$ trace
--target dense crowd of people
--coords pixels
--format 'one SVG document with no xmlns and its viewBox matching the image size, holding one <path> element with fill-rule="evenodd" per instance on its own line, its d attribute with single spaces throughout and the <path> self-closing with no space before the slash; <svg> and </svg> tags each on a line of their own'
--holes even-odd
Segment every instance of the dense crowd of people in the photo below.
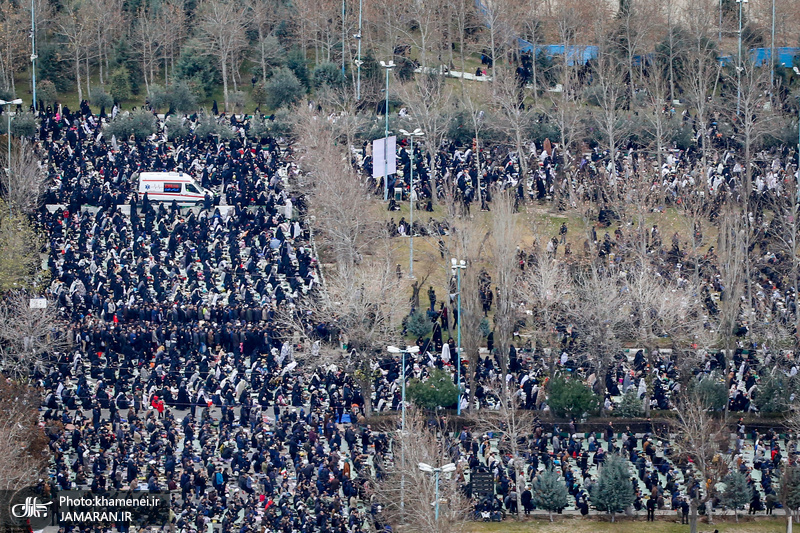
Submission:
<svg viewBox="0 0 800 533">
<path fill-rule="evenodd" d="M 43 408 L 53 454 L 52 485 L 60 489 L 136 487 L 170 492 L 175 526 L 182 532 L 202 531 L 216 523 L 224 531 L 373 531 L 385 527 L 373 485 L 392 469 L 391 434 L 368 426 L 365 411 L 400 410 L 400 359 L 388 356 L 374 358 L 373 390 L 362 391 L 354 378 L 334 366 L 303 365 L 296 356 L 338 341 L 334 324 L 320 325 L 317 344 L 305 346 L 275 319 L 282 310 L 318 295 L 320 284 L 312 236 L 306 222 L 306 198 L 289 186 L 297 170 L 288 147 L 271 138 L 253 141 L 246 136 L 247 118 L 216 117 L 236 133 L 231 140 L 190 136 L 169 143 L 163 129 L 144 142 L 103 136 L 104 120 L 83 104 L 77 112 L 49 109 L 41 114 L 38 143 L 51 184 L 38 220 L 46 233 L 50 292 L 64 315 L 68 348 L 34 376 L 47 392 Z M 449 142 L 433 153 L 399 147 L 400 168 L 415 165 L 415 183 L 397 175 L 389 188 L 404 185 L 422 211 L 448 196 L 467 207 L 477 200 L 486 211 L 499 190 L 513 189 L 518 207 L 534 201 L 556 202 L 562 209 L 591 202 L 599 206 L 592 234 L 575 238 L 565 223 L 545 246 L 548 257 L 571 262 L 580 254 L 621 263 L 632 260 L 636 229 L 621 227 L 612 235 L 597 236 L 618 214 L 616 205 L 630 195 L 630 176 L 654 162 L 631 145 L 614 162 L 597 148 L 578 159 L 548 143 L 522 154 L 500 147 L 481 153 L 479 165 L 472 150 Z M 590 490 L 607 453 L 622 453 L 635 468 L 636 510 L 683 509 L 687 498 L 700 484 L 689 466 L 672 458 L 668 439 L 651 429 L 641 434 L 609 428 L 604 435 L 581 431 L 574 420 L 566 432 L 537 422 L 525 442 L 524 480 L 509 463 L 508 442 L 496 436 L 478 435 L 443 423 L 442 428 L 467 493 L 470 472 L 492 472 L 497 494 L 475 497 L 475 519 L 493 519 L 533 507 L 529 483 L 542 469 L 557 466 L 571 494 L 570 508 L 588 514 Z M 605 374 L 570 352 L 570 339 L 581 334 L 566 323 L 559 332 L 562 349 L 543 355 L 525 342 L 510 346 L 508 375 L 503 375 L 491 333 L 476 373 L 474 408 L 495 409 L 501 404 L 504 381 L 520 408 L 548 412 L 546 385 L 555 360 L 558 368 L 592 384 L 603 381 L 605 409 L 613 410 L 628 390 L 655 409 L 671 410 L 680 380 L 675 357 L 667 349 L 648 358 L 642 349 L 619 355 Z M 784 182 L 791 174 L 790 153 L 772 153 L 753 180 L 753 191 L 742 191 L 742 167 L 734 153 L 715 145 L 713 165 L 704 173 L 698 150 L 672 151 L 648 189 L 656 208 L 701 199 L 708 220 L 726 198 L 751 194 L 758 203 L 786 193 Z M 694 371 L 726 380 L 731 411 L 752 411 L 757 381 L 779 361 L 789 376 L 797 372 L 792 354 L 752 343 L 743 321 L 735 351 L 707 353 Z M 791 329 L 796 301 L 786 267 L 790 259 L 776 248 L 775 229 L 756 208 L 752 223 L 764 228 L 752 289 L 759 311 Z M 420 354 L 407 360 L 406 377 L 425 379 L 435 367 L 455 373 L 457 353 L 452 333 L 459 318 L 449 293 L 440 300 L 431 286 L 426 316 L 434 323 L 431 339 L 419 339 Z M 756 438 L 752 454 L 740 434 L 730 449 L 755 490 L 753 509 L 775 507 L 775 470 L 793 450 L 773 431 Z M 655 225 L 646 235 L 651 260 L 664 276 L 677 276 L 700 261 L 708 314 L 714 314 L 722 288 L 712 251 L 700 257 L 678 236 L 666 247 Z M 191 208 L 153 201 L 136 193 L 136 173 L 161 170 L 188 172 L 206 187 L 220 193 Z M 396 223 L 397 234 L 447 234 L 449 224 L 430 215 L 427 223 Z M 488 316 L 495 300 L 488 272 L 481 283 L 481 300 Z M 518 251 L 521 269 L 541 255 L 536 244 Z M 371 177 L 369 149 L 353 159 L 358 168 Z M 192 116 L 182 118 L 191 130 L 200 119 Z"/>
</svg>

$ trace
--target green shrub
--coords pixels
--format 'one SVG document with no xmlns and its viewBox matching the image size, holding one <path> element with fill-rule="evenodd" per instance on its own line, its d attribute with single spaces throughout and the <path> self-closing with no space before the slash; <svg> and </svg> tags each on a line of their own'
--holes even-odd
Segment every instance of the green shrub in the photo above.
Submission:
<svg viewBox="0 0 800 533">
<path fill-rule="evenodd" d="M 691 124 L 690 122 L 684 123 L 681 116 L 676 115 L 669 119 L 667 125 L 668 139 L 673 142 L 678 149 L 685 150 L 689 148 L 694 142 L 694 137 Z"/>
<path fill-rule="evenodd" d="M 12 135 L 22 138 L 23 137 L 29 138 L 34 136 L 37 131 L 37 126 L 35 118 L 33 114 L 28 112 L 24 112 L 14 116 L 11 122 Z"/>
<path fill-rule="evenodd" d="M 180 57 L 176 65 L 177 77 L 192 87 L 199 93 L 206 97 L 210 97 L 214 89 L 221 81 L 219 71 L 213 58 L 207 54 L 204 45 L 195 39 L 191 39 L 182 47 Z"/>
<path fill-rule="evenodd" d="M 113 98 L 101 86 L 96 88 L 92 89 L 89 100 L 91 104 L 98 108 L 103 108 L 110 109 L 113 105 Z"/>
<path fill-rule="evenodd" d="M 643 403 L 641 399 L 639 399 L 636 387 L 632 387 L 623 396 L 619 406 L 613 411 L 613 415 L 625 418 L 638 418 L 644 415 Z"/>
<path fill-rule="evenodd" d="M 790 398 L 795 389 L 796 385 L 790 378 L 778 372 L 775 376 L 768 374 L 761 378 L 757 386 L 753 401 L 761 413 L 782 413 L 788 411 L 792 404 Z"/>
<path fill-rule="evenodd" d="M 331 87 L 338 88 L 344 85 L 345 81 L 345 77 L 339 66 L 331 62 L 325 62 L 317 66 L 313 72 L 313 84 L 314 88 L 319 88 L 326 85 Z"/>
<path fill-rule="evenodd" d="M 120 102 L 128 100 L 131 96 L 130 74 L 126 67 L 119 67 L 111 74 L 110 83 L 110 89 L 111 95 L 115 101 Z"/>
<path fill-rule="evenodd" d="M 286 60 L 286 67 L 293 72 L 296 77 L 302 84 L 305 88 L 309 86 L 309 76 L 306 59 L 305 58 L 302 51 L 298 48 L 294 48 L 288 53 Z"/>
<path fill-rule="evenodd" d="M 738 522 L 738 510 L 751 502 L 752 494 L 752 489 L 748 483 L 745 475 L 737 471 L 733 471 L 724 478 L 725 487 L 721 499 L 723 504 L 727 509 L 734 510 Z"/>
<path fill-rule="evenodd" d="M 247 138 L 254 140 L 259 140 L 268 137 L 270 133 L 268 121 L 258 115 L 255 115 L 249 121 L 249 127 L 247 130 Z"/>
<path fill-rule="evenodd" d="M 209 139 L 214 137 L 218 137 L 221 139 L 231 139 L 234 135 L 232 129 L 225 124 L 219 124 L 214 117 L 206 114 L 204 114 L 199 118 L 198 123 L 195 129 L 195 133 L 199 139 Z"/>
<path fill-rule="evenodd" d="M 180 80 L 170 85 L 167 89 L 167 96 L 170 108 L 178 113 L 187 114 L 194 112 L 198 109 L 198 104 L 197 97 L 195 93 L 187 82 Z"/>
<path fill-rule="evenodd" d="M 275 71 L 274 75 L 268 80 L 266 87 L 267 95 L 267 105 L 274 110 L 284 106 L 290 106 L 295 104 L 301 99 L 305 92 L 301 83 L 297 76 L 290 70 L 286 68 L 282 68 Z"/>
<path fill-rule="evenodd" d="M 708 375 L 693 379 L 690 383 L 690 389 L 696 392 L 700 400 L 705 408 L 717 411 L 724 409 L 728 398 L 728 390 L 726 384 L 716 371 Z"/>
<path fill-rule="evenodd" d="M 181 139 L 189 137 L 192 133 L 189 127 L 188 122 L 181 117 L 177 117 L 171 114 L 165 121 L 165 126 L 168 140 Z"/>
<path fill-rule="evenodd" d="M 481 321 L 479 327 L 481 334 L 484 338 L 488 338 L 492 330 L 488 320 L 488 318 L 484 317 Z"/>
<path fill-rule="evenodd" d="M 269 98 L 267 90 L 267 86 L 265 82 L 258 82 L 253 89 L 251 93 L 251 97 L 255 103 L 258 108 L 265 105 Z"/>
<path fill-rule="evenodd" d="M 458 390 L 451 377 L 446 371 L 437 368 L 431 370 L 429 378 L 423 382 L 416 378 L 412 379 L 407 388 L 407 393 L 410 400 L 422 408 L 433 409 L 439 407 L 447 408 L 455 405 L 458 399 Z"/>
<path fill-rule="evenodd" d="M 276 110 L 269 125 L 271 134 L 275 137 L 285 137 L 291 139 L 294 131 L 294 127 L 296 123 L 296 119 L 295 115 L 285 108 Z"/>
<path fill-rule="evenodd" d="M 126 140 L 132 136 L 138 141 L 142 141 L 157 131 L 156 117 L 150 111 L 142 109 L 128 114 L 121 113 L 114 119 L 105 126 L 105 134 L 107 137 L 116 136 L 117 139 Z"/>
<path fill-rule="evenodd" d="M 157 84 L 151 84 L 148 93 L 147 100 L 150 106 L 153 110 L 158 111 L 168 107 L 169 105 L 169 98 L 165 89 L 161 86 Z"/>
<path fill-rule="evenodd" d="M 560 375 L 553 378 L 548 386 L 548 398 L 547 402 L 551 410 L 556 416 L 563 417 L 579 417 L 586 413 L 590 413 L 598 409 L 599 403 L 596 395 L 592 392 L 590 388 L 578 380 L 574 379 L 566 379 Z"/>
<path fill-rule="evenodd" d="M 413 337 L 418 338 L 427 336 L 431 331 L 432 327 L 432 323 L 424 313 L 417 311 L 408 315 L 407 324 L 407 330 Z"/>
<path fill-rule="evenodd" d="M 43 79 L 37 83 L 37 98 L 43 102 L 45 106 L 52 105 L 56 101 L 57 95 L 56 86 L 51 80 Z"/>
<path fill-rule="evenodd" d="M 616 455 L 609 455 L 599 470 L 598 482 L 592 487 L 590 496 L 592 504 L 599 510 L 611 514 L 613 523 L 615 513 L 621 513 L 634 502 L 635 496 L 628 466 L 628 462 Z"/>
<path fill-rule="evenodd" d="M 566 485 L 560 476 L 551 468 L 536 475 L 532 483 L 531 490 L 533 502 L 535 506 L 541 509 L 547 510 L 552 522 L 552 513 L 560 510 L 564 508 L 568 505 L 568 493 Z"/>
</svg>

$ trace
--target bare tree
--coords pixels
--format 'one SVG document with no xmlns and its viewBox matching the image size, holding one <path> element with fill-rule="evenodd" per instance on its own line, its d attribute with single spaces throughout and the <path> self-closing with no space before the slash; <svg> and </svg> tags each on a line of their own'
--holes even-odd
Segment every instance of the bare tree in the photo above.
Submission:
<svg viewBox="0 0 800 533">
<path fill-rule="evenodd" d="M 0 34 L 0 83 L 13 94 L 16 92 L 15 83 L 15 75 L 25 62 L 26 54 L 29 50 L 27 46 L 27 26 L 25 22 L 29 14 L 21 3 L 7 2 L 0 5 L 0 15 L 3 30 Z"/>
<path fill-rule="evenodd" d="M 358 264 L 366 253 L 375 247 L 383 234 L 383 228 L 371 210 L 367 208 L 373 201 L 367 181 L 357 174 L 348 163 L 349 157 L 336 142 L 336 134 L 331 123 L 314 116 L 306 109 L 297 111 L 302 115 L 298 125 L 299 132 L 297 146 L 300 166 L 303 172 L 300 187 L 309 194 L 309 211 L 313 217 L 312 225 L 317 236 L 323 259 L 343 271 L 348 271 Z"/>
<path fill-rule="evenodd" d="M 21 139 L 18 143 L 12 145 L 11 171 L 3 173 L 0 183 L 4 197 L 10 209 L 14 212 L 29 214 L 33 213 L 39 206 L 44 192 L 46 188 L 47 176 L 45 169 L 40 165 L 40 154 L 38 148 L 25 139 Z"/>
<path fill-rule="evenodd" d="M 657 164 L 657 168 L 653 178 L 656 182 L 660 181 L 665 151 L 668 145 L 668 121 L 669 117 L 665 112 L 669 91 L 668 81 L 660 64 L 656 64 L 648 72 L 648 76 L 644 81 L 644 85 L 647 91 L 647 107 L 645 116 L 647 121 L 649 132 L 652 138 L 652 146 L 655 152 Z"/>
<path fill-rule="evenodd" d="M 53 301 L 49 301 L 44 309 L 32 308 L 30 304 L 31 294 L 25 291 L 14 291 L 6 294 L 0 301 L 0 347 L 2 351 L 2 369 L 5 374 L 18 378 L 28 376 L 32 370 L 43 362 L 46 357 L 65 347 L 65 339 L 60 330 L 60 321 L 58 311 Z"/>
<path fill-rule="evenodd" d="M 519 282 L 522 274 L 517 257 L 517 247 L 523 238 L 515 217 L 513 200 L 507 191 L 494 196 L 493 207 L 491 252 L 497 290 L 496 299 L 496 308 L 494 319 L 496 340 L 503 381 L 503 401 L 507 403 L 509 394 L 507 376 L 509 372 L 509 350 L 519 317 L 520 308 L 517 304 L 519 296 Z"/>
<path fill-rule="evenodd" d="M 705 335 L 702 303 L 699 297 L 700 292 L 693 284 L 686 282 L 680 284 L 673 280 L 669 280 L 660 275 L 646 262 L 636 266 L 628 273 L 625 288 L 625 310 L 630 318 L 629 342 L 645 346 L 652 369 L 657 365 L 654 356 L 660 340 L 668 338 L 677 350 L 695 343 L 709 344 L 712 339 Z M 649 416 L 649 401 L 645 401 L 645 416 Z M 690 361 L 684 361 L 684 365 L 690 365 Z"/>
<path fill-rule="evenodd" d="M 619 273 L 613 268 L 599 268 L 592 264 L 586 271 L 576 274 L 573 288 L 573 296 L 569 302 L 568 318 L 579 331 L 577 347 L 578 353 L 590 361 L 595 370 L 596 378 L 594 385 L 596 391 L 602 398 L 605 394 L 606 375 L 612 366 L 615 355 L 621 350 L 629 322 L 627 316 L 619 311 L 624 308 L 625 301 L 619 282 Z"/>
<path fill-rule="evenodd" d="M 531 111 L 524 106 L 524 89 L 515 73 L 510 69 L 502 68 L 496 70 L 494 82 L 494 101 L 499 111 L 499 120 L 497 125 L 506 133 L 516 150 L 520 169 L 519 179 L 525 183 L 528 173 L 526 146 L 527 142 L 527 131 L 532 120 Z"/>
<path fill-rule="evenodd" d="M 721 286 L 720 301 L 720 309 L 718 319 L 718 333 L 721 341 L 725 347 L 729 357 L 732 352 L 737 324 L 742 306 L 742 297 L 746 283 L 745 274 L 745 264 L 748 260 L 748 253 L 746 243 L 747 224 L 743 219 L 745 215 L 739 210 L 734 207 L 728 206 L 721 216 L 719 223 L 719 229 L 717 245 L 718 265 Z"/>
<path fill-rule="evenodd" d="M 238 68 L 238 55 L 246 44 L 245 34 L 246 24 L 246 10 L 245 6 L 233 0 L 205 0 L 199 5 L 197 14 L 201 37 L 207 46 L 207 53 L 216 57 L 220 64 L 223 81 L 223 89 L 225 110 L 228 111 L 229 103 L 229 91 L 228 86 L 229 78 L 234 79 Z"/>
<path fill-rule="evenodd" d="M 142 64 L 142 71 L 146 89 L 149 93 L 151 84 L 155 82 L 155 70 L 159 45 L 158 42 L 158 29 L 154 14 L 141 5 L 137 13 L 135 28 L 133 33 L 136 47 L 139 51 Z"/>
<path fill-rule="evenodd" d="M 169 84 L 170 77 L 174 75 L 175 61 L 179 54 L 181 44 L 187 34 L 187 18 L 185 4 L 185 0 L 167 0 L 161 4 L 158 14 L 157 29 L 161 59 L 163 63 L 165 85 Z"/>
<path fill-rule="evenodd" d="M 280 52 L 280 44 L 273 32 L 275 25 L 280 21 L 281 17 L 287 15 L 281 3 L 273 0 L 250 0 L 248 6 L 251 19 L 251 26 L 257 30 L 256 53 L 255 61 L 260 64 L 262 81 L 266 81 L 269 69 L 279 58 L 275 55 Z"/>
<path fill-rule="evenodd" d="M 0 257 L 0 294 L 27 289 L 37 283 L 37 273 L 41 271 L 41 258 L 38 252 L 43 241 L 39 233 L 30 221 L 27 215 L 19 211 L 12 211 L 4 201 L 0 200 Z"/>
<path fill-rule="evenodd" d="M 596 114 L 595 122 L 605 138 L 609 152 L 611 168 L 608 177 L 608 192 L 612 197 L 618 194 L 618 177 L 616 168 L 617 154 L 623 138 L 628 130 L 629 125 L 623 112 L 625 94 L 626 90 L 624 81 L 625 71 L 611 48 L 601 47 L 597 58 L 592 89 L 599 108 Z"/>
<path fill-rule="evenodd" d="M 787 275 L 795 296 L 800 292 L 800 258 L 797 253 L 800 236 L 800 202 L 798 202 L 798 186 L 796 180 L 784 180 L 783 186 L 769 197 L 769 206 L 774 214 L 769 235 L 778 248 L 784 252 L 790 259 Z M 795 344 L 800 343 L 800 309 L 794 308 Z"/>
<path fill-rule="evenodd" d="M 39 424 L 39 407 L 42 401 L 41 392 L 35 388 L 20 382 L 11 380 L 4 376 L 0 376 L 0 468 L 4 473 L 0 488 L 5 491 L 16 490 L 29 486 L 46 472 L 48 460 L 47 455 L 47 438 Z"/>
<path fill-rule="evenodd" d="M 710 117 L 715 102 L 709 100 L 721 67 L 717 59 L 717 53 L 715 43 L 709 36 L 712 25 L 712 10 L 707 0 L 699 0 L 688 4 L 685 15 L 688 19 L 688 36 L 686 46 L 686 57 L 682 64 L 681 81 L 690 104 L 694 110 L 697 123 L 697 128 L 702 134 L 702 166 L 706 165 L 709 142 L 708 133 Z"/>
<path fill-rule="evenodd" d="M 79 100 L 83 100 L 83 93 L 81 79 L 81 61 L 89 56 L 90 46 L 92 35 L 92 22 L 91 3 L 84 0 L 72 0 L 64 6 L 56 22 L 57 33 L 64 37 L 71 52 L 74 62 L 76 86 Z"/>
<path fill-rule="evenodd" d="M 417 76 L 414 82 L 399 85 L 398 92 L 410 111 L 411 119 L 425 134 L 425 145 L 433 161 L 448 131 L 449 124 L 453 121 L 454 102 L 452 90 L 446 83 L 444 77 L 438 74 L 423 74 Z M 430 184 L 432 201 L 436 202 L 437 165 L 431 165 Z"/>
<path fill-rule="evenodd" d="M 564 263 L 553 258 L 541 250 L 533 250 L 529 253 L 534 255 L 533 265 L 525 270 L 520 286 L 523 301 L 527 303 L 529 318 L 526 322 L 526 330 L 535 337 L 535 344 L 541 344 L 548 347 L 555 344 L 554 334 L 556 326 L 565 317 L 568 310 L 566 303 L 571 293 L 572 283 Z"/>
<path fill-rule="evenodd" d="M 702 400 L 697 396 L 684 397 L 677 411 L 677 419 L 671 429 L 671 434 L 664 437 L 671 440 L 675 456 L 691 462 L 699 478 L 699 485 L 690 498 L 690 533 L 697 533 L 698 507 L 707 500 L 713 498 L 716 484 L 720 482 L 728 472 L 728 465 L 725 459 L 730 443 L 730 431 L 723 422 L 713 417 L 707 410 Z"/>
<path fill-rule="evenodd" d="M 535 412 L 521 408 L 513 396 L 504 395 L 499 410 L 483 410 L 471 413 L 469 419 L 479 433 L 491 432 L 502 436 L 498 444 L 498 448 L 503 457 L 510 457 L 509 466 L 515 472 L 516 486 L 516 491 L 519 497 L 525 486 L 526 475 L 525 470 L 526 459 L 525 454 L 527 448 L 523 445 L 530 434 L 534 425 Z M 517 510 L 518 516 L 522 514 L 522 506 L 518 500 Z"/>
<path fill-rule="evenodd" d="M 457 213 L 450 222 L 451 234 L 446 245 L 445 256 L 466 262 L 466 268 L 461 270 L 460 293 L 461 311 L 458 317 L 461 329 L 462 353 L 457 355 L 468 360 L 468 370 L 462 367 L 462 377 L 468 371 L 469 396 L 468 403 L 470 409 L 474 406 L 476 386 L 476 369 L 481 360 L 480 355 L 481 344 L 485 341 L 481 328 L 481 324 L 485 318 L 480 297 L 480 266 L 484 260 L 490 232 L 486 226 L 465 216 L 460 206 L 452 205 L 449 212 Z M 450 292 L 454 298 L 458 298 L 456 283 L 456 275 L 450 273 L 450 264 L 444 264 L 448 277 L 451 281 Z M 453 202 L 452 196 L 449 201 Z"/>
<path fill-rule="evenodd" d="M 741 72 L 732 72 L 728 74 L 728 80 L 735 85 L 739 81 L 740 93 L 739 104 L 740 112 L 738 116 L 732 111 L 738 108 L 733 102 L 733 95 L 727 107 L 731 110 L 730 115 L 737 129 L 738 137 L 743 149 L 743 168 L 740 195 L 746 211 L 751 213 L 750 196 L 753 189 L 752 182 L 753 152 L 762 138 L 774 128 L 775 120 L 764 108 L 769 102 L 769 73 L 767 69 L 756 67 L 755 63 L 748 58 L 741 58 Z"/>
<path fill-rule="evenodd" d="M 384 513 L 390 522 L 411 531 L 428 531 L 446 533 L 459 533 L 465 530 L 469 519 L 471 503 L 462 490 L 464 465 L 459 463 L 453 473 L 439 473 L 439 485 L 437 491 L 435 475 L 420 470 L 419 464 L 425 464 L 437 469 L 454 462 L 451 450 L 457 443 L 449 439 L 444 429 L 440 432 L 436 427 L 427 425 L 421 413 L 413 409 L 407 413 L 405 433 L 396 431 L 392 440 L 393 464 L 387 465 L 387 476 L 376 484 L 376 498 L 384 505 Z M 437 492 L 439 497 L 439 516 L 437 522 L 434 509 Z M 406 505 L 401 509 L 401 498 Z"/>
<path fill-rule="evenodd" d="M 326 281 L 324 294 L 303 307 L 316 321 L 329 323 L 342 332 L 341 344 L 347 346 L 347 351 L 333 350 L 328 354 L 336 363 L 352 373 L 361 386 L 367 417 L 371 412 L 372 361 L 387 345 L 396 343 L 407 297 L 403 294 L 404 282 L 398 280 L 394 268 L 392 241 L 386 233 L 386 228 L 373 214 L 370 204 L 374 202 L 360 176 L 348 164 L 348 155 L 333 141 L 335 134 L 330 123 L 305 110 L 300 121 L 300 131 L 297 145 L 304 176 L 300 186 L 309 193 L 309 210 Z M 293 311 L 288 319 L 292 320 L 296 315 Z"/>
</svg>

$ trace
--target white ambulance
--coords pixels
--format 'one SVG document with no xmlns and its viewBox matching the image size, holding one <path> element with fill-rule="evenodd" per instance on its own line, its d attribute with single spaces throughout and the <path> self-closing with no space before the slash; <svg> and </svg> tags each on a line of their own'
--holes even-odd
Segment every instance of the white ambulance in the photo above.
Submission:
<svg viewBox="0 0 800 533">
<path fill-rule="evenodd" d="M 138 193 L 140 202 L 146 192 L 150 201 L 169 202 L 176 200 L 179 205 L 196 205 L 202 203 L 207 193 L 213 200 L 214 194 L 210 191 L 205 189 L 189 175 L 181 172 L 141 172 L 138 178 L 139 182 Z"/>
</svg>

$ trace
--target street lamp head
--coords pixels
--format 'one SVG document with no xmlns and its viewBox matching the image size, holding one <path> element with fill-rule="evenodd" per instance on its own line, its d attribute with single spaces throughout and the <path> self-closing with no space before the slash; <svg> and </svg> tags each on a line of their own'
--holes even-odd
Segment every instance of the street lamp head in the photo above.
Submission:
<svg viewBox="0 0 800 533">
<path fill-rule="evenodd" d="M 400 353 L 403 351 L 401 349 L 395 346 L 387 346 L 387 352 L 395 354 Z"/>
<path fill-rule="evenodd" d="M 408 130 L 403 129 L 399 129 L 400 133 L 405 136 L 409 136 L 412 134 L 407 131 Z"/>
<path fill-rule="evenodd" d="M 407 349 L 407 353 L 409 353 L 414 354 L 419 353 L 420 349 L 419 346 L 415 346 L 409 346 Z"/>
<path fill-rule="evenodd" d="M 395 67 L 396 66 L 392 59 L 387 63 L 383 61 L 380 61 L 380 65 L 384 68 L 391 69 Z"/>
<path fill-rule="evenodd" d="M 419 470 L 428 473 L 432 473 L 435 471 L 433 467 L 425 463 L 420 462 L 418 465 Z"/>
<path fill-rule="evenodd" d="M 22 99 L 15 99 L 8 103 L 15 105 L 20 105 L 23 103 Z"/>
<path fill-rule="evenodd" d="M 456 470 L 456 465 L 453 463 L 449 463 L 441 467 L 441 471 L 444 473 L 448 473 L 453 472 Z"/>
</svg>

